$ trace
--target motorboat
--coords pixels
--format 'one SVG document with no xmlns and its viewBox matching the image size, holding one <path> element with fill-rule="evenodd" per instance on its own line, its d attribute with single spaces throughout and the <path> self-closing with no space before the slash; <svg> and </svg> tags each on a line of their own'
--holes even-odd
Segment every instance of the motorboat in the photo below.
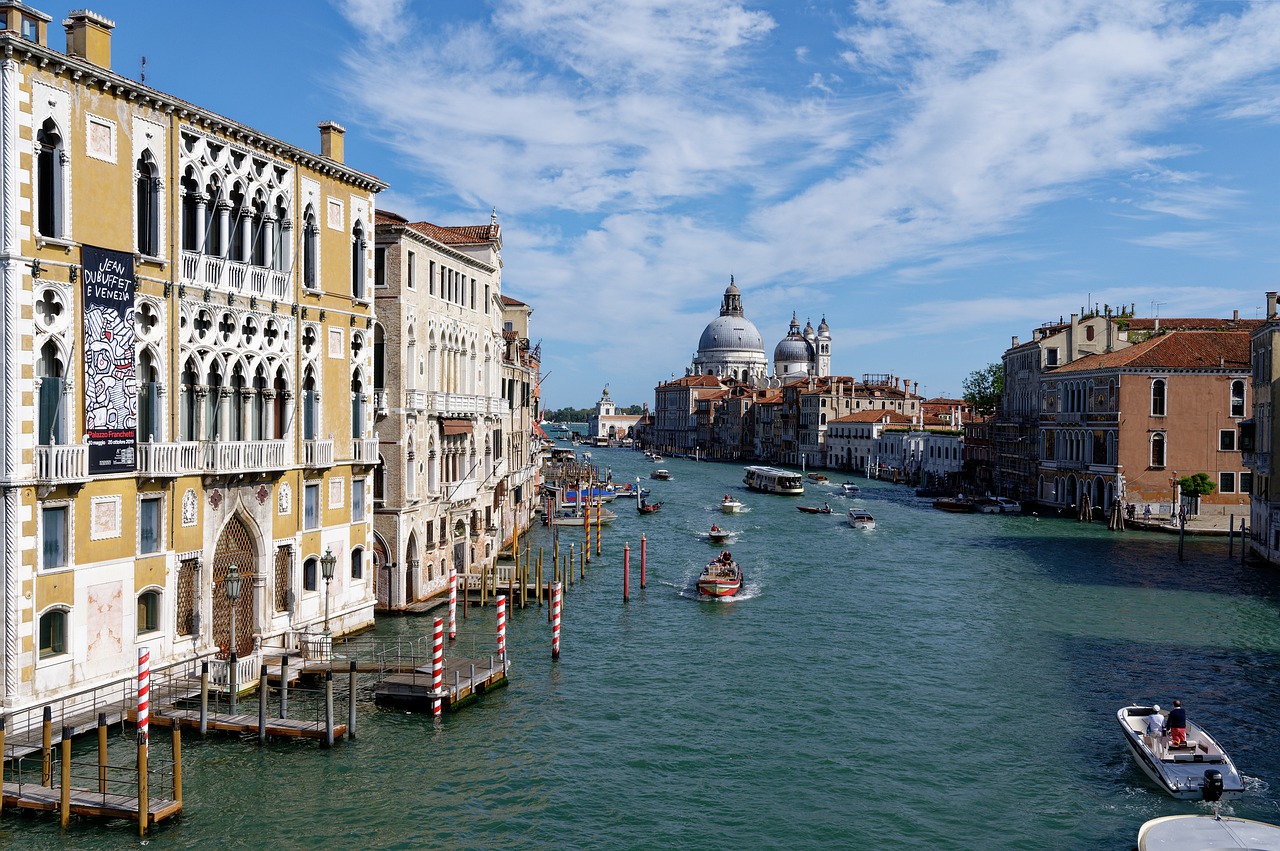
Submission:
<svg viewBox="0 0 1280 851">
<path fill-rule="evenodd" d="M 651 478 L 657 480 L 670 480 L 673 478 L 671 473 L 665 469 L 660 469 L 652 471 Z"/>
<path fill-rule="evenodd" d="M 706 534 L 707 540 L 711 543 L 718 544 L 722 544 L 728 541 L 734 533 L 729 530 L 724 529 L 713 524 L 710 529 Z"/>
<path fill-rule="evenodd" d="M 588 518 L 574 506 L 563 506 L 559 510 L 543 517 L 546 525 L 563 526 L 576 526 L 580 527 L 586 525 Z M 617 518 L 617 514 L 605 507 L 590 507 L 589 520 L 591 524 L 609 525 Z"/>
<path fill-rule="evenodd" d="M 799 511 L 810 514 L 831 514 L 832 510 L 829 505 L 824 504 L 822 507 L 802 506 L 796 506 Z"/>
<path fill-rule="evenodd" d="M 819 473 L 807 473 L 807 479 L 820 484 L 829 482 L 829 477 Z"/>
<path fill-rule="evenodd" d="M 734 498 L 730 495 L 726 494 L 720 505 L 722 512 L 727 513 L 740 513 L 744 507 L 742 502 Z"/>
<path fill-rule="evenodd" d="M 855 529 L 867 530 L 871 530 L 875 528 L 875 521 L 872 515 L 868 511 L 856 510 L 850 510 L 847 514 L 847 520 L 850 526 Z"/>
<path fill-rule="evenodd" d="M 1007 497 L 995 496 L 997 497 L 983 497 L 975 500 L 979 512 L 983 513 L 994 514 L 1006 513 L 1011 514 L 1020 514 L 1022 510 L 1020 503 Z"/>
<path fill-rule="evenodd" d="M 860 495 L 860 488 L 857 484 L 850 482 L 841 483 L 841 494 L 847 497 Z"/>
<path fill-rule="evenodd" d="M 1173 797 L 1186 800 L 1216 800 L 1220 798 L 1238 798 L 1243 792 L 1242 778 L 1228 756 L 1210 735 L 1188 719 L 1186 744 L 1179 747 L 1171 747 L 1166 736 L 1146 735 L 1147 718 L 1159 710 L 1154 706 L 1131 705 L 1118 710 L 1117 717 L 1129 749 L 1138 765 L 1150 779 Z"/>
<path fill-rule="evenodd" d="M 1233 849 L 1247 849 L 1251 851 L 1280 851 L 1280 827 L 1262 822 L 1214 814 L 1187 814 L 1161 817 L 1145 822 L 1138 832 L 1137 851 L 1229 851 Z"/>
<path fill-rule="evenodd" d="M 971 499 L 961 496 L 954 497 L 956 498 L 946 497 L 935 499 L 932 504 L 934 508 L 953 513 L 975 513 L 978 509 L 977 504 Z"/>
<path fill-rule="evenodd" d="M 741 568 L 732 558 L 731 554 L 726 551 L 706 566 L 698 578 L 696 585 L 699 593 L 713 597 L 727 597 L 738 593 L 741 588 L 743 577 Z"/>
<path fill-rule="evenodd" d="M 802 494 L 804 490 L 804 480 L 801 474 L 764 466 L 750 466 L 745 468 L 745 474 L 743 481 L 750 489 L 768 493 L 787 494 Z"/>
<path fill-rule="evenodd" d="M 637 511 L 642 514 L 651 514 L 656 513 L 661 509 L 665 502 L 661 501 L 654 503 L 649 503 L 642 499 L 641 498 L 637 504 Z"/>
</svg>

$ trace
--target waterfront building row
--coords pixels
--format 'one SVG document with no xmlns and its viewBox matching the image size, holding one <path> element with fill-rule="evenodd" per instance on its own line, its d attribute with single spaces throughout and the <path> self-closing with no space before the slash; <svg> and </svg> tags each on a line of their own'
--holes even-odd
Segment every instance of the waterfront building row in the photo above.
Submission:
<svg viewBox="0 0 1280 851">
<path fill-rule="evenodd" d="M 397 607 L 440 591 L 447 566 L 478 572 L 529 518 L 536 467 L 528 436 L 538 405 L 537 348 L 529 345 L 529 306 L 501 294 L 501 234 L 496 221 L 460 229 L 408 223 L 376 212 L 375 197 L 387 184 L 345 163 L 343 127 L 322 121 L 318 152 L 309 151 L 122 76 L 111 69 L 112 21 L 85 10 L 67 16 L 65 53 L 48 46 L 49 16 L 18 1 L 0 0 L 5 60 L 0 66 L 0 328 L 2 583 L 4 634 L 0 702 L 9 711 L 131 676 L 140 644 L 151 648 L 153 666 L 236 651 L 251 678 L 262 650 L 323 648 L 325 635 L 368 628 L 379 605 Z M 239 596 L 229 600 L 227 577 L 242 576 Z"/>
</svg>

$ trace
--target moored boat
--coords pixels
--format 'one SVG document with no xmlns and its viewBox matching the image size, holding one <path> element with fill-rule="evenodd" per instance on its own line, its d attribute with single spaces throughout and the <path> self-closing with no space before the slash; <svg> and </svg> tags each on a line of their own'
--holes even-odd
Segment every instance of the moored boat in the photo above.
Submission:
<svg viewBox="0 0 1280 851">
<path fill-rule="evenodd" d="M 933 507 L 937 509 L 954 513 L 974 513 L 979 509 L 974 501 L 962 496 L 958 496 L 954 498 L 947 497 L 936 499 L 932 502 Z"/>
<path fill-rule="evenodd" d="M 871 530 L 875 528 L 875 521 L 872 515 L 864 510 L 850 510 L 847 514 L 847 521 L 852 528 L 864 530 Z"/>
<path fill-rule="evenodd" d="M 740 513 L 744 504 L 727 493 L 719 506 L 724 513 Z"/>
<path fill-rule="evenodd" d="M 996 514 L 1001 513 L 1020 514 L 1022 510 L 1020 503 L 1009 498 L 996 496 L 998 497 L 982 497 L 975 500 L 979 512 L 984 513 Z"/>
<path fill-rule="evenodd" d="M 563 526 L 584 526 L 587 520 L 583 513 L 574 506 L 564 506 L 559 511 L 543 518 L 546 525 Z M 617 514 L 606 508 L 592 505 L 589 518 L 592 525 L 608 525 L 617 519 Z"/>
<path fill-rule="evenodd" d="M 1232 849 L 1246 849 L 1250 851 L 1280 851 L 1280 827 L 1262 822 L 1215 814 L 1205 814 L 1165 816 L 1144 822 L 1138 833 L 1138 851 L 1228 851 Z"/>
<path fill-rule="evenodd" d="M 741 568 L 732 558 L 731 554 L 726 551 L 704 568 L 697 581 L 697 590 L 702 594 L 713 597 L 727 597 L 738 593 L 741 588 L 743 576 Z"/>
<path fill-rule="evenodd" d="M 1243 781 L 1235 766 L 1225 752 L 1209 734 L 1188 719 L 1185 746 L 1170 747 L 1166 736 L 1145 733 L 1148 718 L 1153 714 L 1166 715 L 1156 706 L 1129 705 L 1118 710 L 1117 717 L 1129 749 L 1139 767 L 1152 781 L 1173 797 L 1186 800 L 1217 800 L 1221 798 L 1236 798 L 1243 794 Z"/>
</svg>

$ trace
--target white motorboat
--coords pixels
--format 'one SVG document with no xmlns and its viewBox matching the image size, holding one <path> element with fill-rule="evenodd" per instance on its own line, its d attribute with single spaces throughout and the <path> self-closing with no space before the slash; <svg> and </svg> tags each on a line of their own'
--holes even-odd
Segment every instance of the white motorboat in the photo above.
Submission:
<svg viewBox="0 0 1280 851">
<path fill-rule="evenodd" d="M 841 491 L 842 495 L 847 497 L 854 496 L 858 496 L 860 493 L 860 488 L 857 484 L 850 482 L 846 482 L 841 485 Z"/>
<path fill-rule="evenodd" d="M 659 480 L 672 480 L 673 476 L 668 470 L 664 469 L 653 470 L 650 476 L 652 479 Z"/>
<path fill-rule="evenodd" d="M 720 504 L 721 511 L 727 513 L 740 513 L 743 508 L 743 503 L 730 495 L 726 495 Z"/>
<path fill-rule="evenodd" d="M 1118 710 L 1117 717 L 1129 749 L 1138 765 L 1156 784 L 1173 797 L 1186 800 L 1216 800 L 1220 798 L 1238 798 L 1243 792 L 1242 778 L 1228 756 L 1210 735 L 1188 719 L 1186 745 L 1174 748 L 1168 745 L 1168 736 L 1153 736 L 1145 734 L 1147 718 L 1158 710 L 1151 706 L 1131 705 Z"/>
<path fill-rule="evenodd" d="M 867 530 L 871 530 L 875 528 L 875 520 L 871 514 L 865 511 L 857 510 L 850 510 L 847 514 L 848 523 L 853 529 Z"/>
<path fill-rule="evenodd" d="M 1022 510 L 1020 503 L 1007 497 L 996 496 L 994 497 L 984 497 L 976 500 L 980 512 L 996 514 L 1020 514 Z"/>
<path fill-rule="evenodd" d="M 1138 833 L 1138 851 L 1229 851 L 1233 849 L 1246 849 L 1250 851 L 1280 851 L 1280 827 L 1262 822 L 1212 814 L 1166 816 L 1144 822 Z"/>
</svg>

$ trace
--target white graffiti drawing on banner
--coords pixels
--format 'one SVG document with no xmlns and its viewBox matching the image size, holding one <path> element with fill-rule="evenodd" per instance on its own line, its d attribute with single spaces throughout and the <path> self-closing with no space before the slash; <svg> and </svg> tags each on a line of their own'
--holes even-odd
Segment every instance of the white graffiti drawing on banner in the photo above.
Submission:
<svg viewBox="0 0 1280 851">
<path fill-rule="evenodd" d="M 94 306 L 87 310 L 85 319 L 86 335 L 86 422 L 88 430 L 122 430 L 137 429 L 137 396 L 133 389 L 135 380 L 133 307 L 121 312 Z"/>
</svg>

